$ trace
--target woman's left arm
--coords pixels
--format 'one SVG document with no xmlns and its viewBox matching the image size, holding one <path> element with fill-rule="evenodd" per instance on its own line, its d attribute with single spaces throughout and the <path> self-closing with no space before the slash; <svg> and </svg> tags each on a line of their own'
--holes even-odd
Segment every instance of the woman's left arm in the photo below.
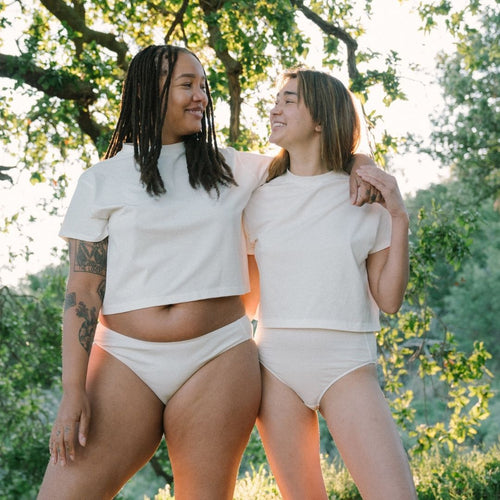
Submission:
<svg viewBox="0 0 500 500">
<path fill-rule="evenodd" d="M 370 288 L 372 294 L 380 309 L 387 313 L 392 314 L 398 311 L 401 306 L 409 279 L 409 263 L 408 240 L 409 219 L 396 179 L 382 170 L 372 166 L 363 166 L 358 169 L 358 175 L 379 190 L 383 198 L 380 202 L 390 213 L 392 222 L 391 241 L 389 248 L 370 254 L 367 260 L 367 269 Z"/>
</svg>

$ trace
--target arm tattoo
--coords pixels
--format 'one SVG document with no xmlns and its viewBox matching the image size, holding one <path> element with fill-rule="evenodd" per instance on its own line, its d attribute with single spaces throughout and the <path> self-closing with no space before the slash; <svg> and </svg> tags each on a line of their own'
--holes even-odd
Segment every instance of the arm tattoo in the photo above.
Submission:
<svg viewBox="0 0 500 500">
<path fill-rule="evenodd" d="M 97 292 L 102 302 L 104 299 L 105 291 L 106 281 L 104 278 L 99 284 L 97 290 Z"/>
<path fill-rule="evenodd" d="M 84 302 L 79 302 L 76 311 L 76 315 L 84 320 L 81 325 L 79 331 L 79 342 L 89 355 L 91 350 L 93 339 L 95 334 L 95 330 L 98 320 L 98 313 L 97 308 L 93 307 L 89 309 Z"/>
<path fill-rule="evenodd" d="M 64 311 L 66 311 L 75 305 L 76 305 L 76 292 L 66 293 L 64 304 Z"/>
<path fill-rule="evenodd" d="M 75 260 L 73 270 L 77 272 L 86 272 L 102 276 L 106 276 L 108 238 L 104 240 L 99 242 L 87 242 L 79 240 L 76 241 Z"/>
</svg>

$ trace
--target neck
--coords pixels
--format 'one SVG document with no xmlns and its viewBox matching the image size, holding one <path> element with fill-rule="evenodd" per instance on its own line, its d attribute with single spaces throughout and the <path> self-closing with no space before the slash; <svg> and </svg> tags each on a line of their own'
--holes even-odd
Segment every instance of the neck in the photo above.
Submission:
<svg viewBox="0 0 500 500">
<path fill-rule="evenodd" d="M 294 175 L 305 176 L 310 176 L 319 175 L 328 172 L 328 168 L 321 158 L 320 155 L 319 148 L 307 148 L 306 150 L 302 149 L 299 151 L 294 150 L 289 152 L 290 162 L 290 170 Z"/>
<path fill-rule="evenodd" d="M 328 170 L 327 166 L 321 158 L 321 145 L 320 140 L 321 136 L 319 133 L 293 144 L 288 150 L 290 161 L 290 170 L 294 175 L 309 176 L 319 175 L 327 172 Z"/>
</svg>

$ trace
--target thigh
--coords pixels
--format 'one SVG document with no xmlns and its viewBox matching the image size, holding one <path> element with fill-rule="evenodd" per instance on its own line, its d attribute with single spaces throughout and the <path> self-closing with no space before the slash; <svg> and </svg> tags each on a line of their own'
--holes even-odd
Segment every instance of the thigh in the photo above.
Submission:
<svg viewBox="0 0 500 500">
<path fill-rule="evenodd" d="M 232 498 L 240 461 L 254 425 L 260 402 L 260 376 L 256 346 L 252 340 L 248 340 L 224 352 L 197 371 L 177 392 L 166 405 L 164 416 L 165 433 L 174 477 L 175 499 L 179 500 L 199 498 L 206 500 L 228 500 Z"/>
<path fill-rule="evenodd" d="M 337 381 L 325 394 L 321 402 L 320 408 L 341 455 L 363 498 L 368 500 L 377 499 L 397 498 L 402 500 L 416 498 L 408 460 L 388 404 L 379 386 L 375 365 L 367 365 L 352 372 Z"/>
<path fill-rule="evenodd" d="M 284 500 L 296 499 L 301 500 L 313 499 L 318 500 L 327 498 L 320 463 L 319 432 L 317 413 L 306 406 L 297 394 L 268 371 L 262 367 L 262 399 L 257 424 L 271 468 Z"/>
<path fill-rule="evenodd" d="M 126 481 L 149 460 L 161 440 L 163 429 L 162 415 L 164 406 L 149 388 L 125 365 L 98 347 L 94 345 L 89 362 L 87 387 L 91 408 L 90 428 L 86 447 L 77 447 L 75 462 L 70 462 L 65 466 L 48 464 L 39 498 L 54 500 L 59 498 L 65 500 L 97 498 L 102 499 L 113 498 Z"/>
</svg>

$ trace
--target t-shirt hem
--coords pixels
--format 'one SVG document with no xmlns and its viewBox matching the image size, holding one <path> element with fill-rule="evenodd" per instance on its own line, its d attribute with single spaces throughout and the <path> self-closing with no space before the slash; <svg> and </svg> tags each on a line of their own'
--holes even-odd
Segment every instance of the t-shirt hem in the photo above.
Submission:
<svg viewBox="0 0 500 500">
<path fill-rule="evenodd" d="M 225 288 L 205 291 L 194 293 L 188 293 L 145 298 L 131 302 L 123 303 L 106 303 L 106 297 L 104 300 L 102 311 L 103 314 L 115 314 L 151 307 L 162 306 L 213 298 L 240 295 L 248 293 L 249 289 L 241 286 L 239 287 Z"/>
<path fill-rule="evenodd" d="M 380 330 L 380 322 L 376 321 L 359 323 L 346 322 L 330 319 L 319 319 L 315 318 L 311 319 L 306 318 L 296 319 L 292 319 L 288 318 L 284 319 L 276 318 L 270 319 L 259 319 L 259 324 L 265 328 L 309 328 L 328 329 L 355 332 L 374 332 Z"/>
<path fill-rule="evenodd" d="M 97 236 L 93 235 L 78 233 L 68 231 L 68 232 L 60 230 L 59 234 L 59 238 L 60 237 L 66 241 L 73 239 L 90 242 L 99 242 L 105 239 L 108 235 L 107 233 L 98 235 Z"/>
</svg>

